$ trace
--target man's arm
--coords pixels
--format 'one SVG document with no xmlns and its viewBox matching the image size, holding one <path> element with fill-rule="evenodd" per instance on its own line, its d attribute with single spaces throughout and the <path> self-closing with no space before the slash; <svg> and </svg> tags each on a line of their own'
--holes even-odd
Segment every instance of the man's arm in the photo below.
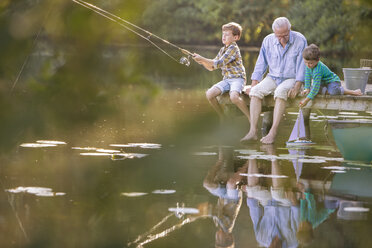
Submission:
<svg viewBox="0 0 372 248">
<path fill-rule="evenodd" d="M 249 88 L 249 86 L 245 88 L 244 94 L 245 93 L 246 95 L 250 95 L 249 94 L 253 86 L 257 85 L 259 82 L 258 80 L 252 80 L 251 86 Z"/>
<path fill-rule="evenodd" d="M 252 83 L 252 87 L 258 83 L 262 78 L 267 69 L 268 65 L 266 58 L 266 50 L 263 43 L 258 57 L 256 62 L 254 70 L 251 77 Z"/>
<path fill-rule="evenodd" d="M 301 86 L 302 84 L 305 80 L 305 66 L 302 54 L 302 52 L 305 48 L 307 46 L 307 42 L 306 39 L 303 43 L 302 47 L 301 52 L 298 53 L 296 61 L 296 83 L 294 87 L 288 92 L 288 96 L 291 98 L 295 98 L 300 91 Z"/>
<path fill-rule="evenodd" d="M 296 81 L 296 82 L 293 88 L 288 91 L 288 96 L 291 98 L 295 98 L 300 91 L 301 87 L 303 82 L 299 81 Z"/>
</svg>

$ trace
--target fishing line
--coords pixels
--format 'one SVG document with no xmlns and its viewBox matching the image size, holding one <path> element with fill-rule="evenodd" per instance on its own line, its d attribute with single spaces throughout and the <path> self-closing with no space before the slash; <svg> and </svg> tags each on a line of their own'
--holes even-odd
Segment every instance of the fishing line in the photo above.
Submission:
<svg viewBox="0 0 372 248">
<path fill-rule="evenodd" d="M 20 78 L 23 71 L 29 59 L 30 55 L 29 53 L 22 65 L 20 71 L 19 71 L 17 76 L 11 88 L 11 92 L 12 94 L 13 90 L 15 87 Z M 48 18 L 51 12 L 52 6 L 49 9 L 49 10 L 35 38 L 32 45 L 32 49 L 34 48 L 41 32 L 44 26 L 44 25 Z"/>
<path fill-rule="evenodd" d="M 329 126 L 328 123 L 328 118 L 318 109 L 315 110 L 318 111 L 324 118 L 324 126 L 323 128 L 324 134 L 326 138 L 328 143 L 333 146 L 335 146 L 337 145 L 333 142 L 331 140 L 328 135 L 329 132 L 328 127 Z"/>
<path fill-rule="evenodd" d="M 28 236 L 26 232 L 23 224 L 21 220 L 15 207 L 12 202 L 10 197 L 10 193 L 6 191 L 4 186 L 2 182 L 2 180 L 0 180 L 0 184 L 2 189 L 6 195 L 8 202 L 11 208 L 19 226 L 26 241 L 28 242 L 30 241 Z"/>
<path fill-rule="evenodd" d="M 86 8 L 91 10 L 96 13 L 116 23 L 137 35 L 146 40 L 153 45 L 162 52 L 172 59 L 178 63 L 184 64 L 188 67 L 190 64 L 189 57 L 194 55 L 187 50 L 180 47 L 154 34 L 134 24 L 115 15 L 94 5 L 81 0 L 71 0 L 74 2 Z M 165 43 L 179 50 L 183 53 L 189 58 L 183 57 L 179 60 L 174 57 L 168 53 L 163 49 L 156 44 L 150 39 L 152 37 L 156 38 Z M 134 28 L 139 30 L 147 34 L 147 37 L 132 29 Z M 128 25 L 133 26 L 131 29 Z"/>
</svg>

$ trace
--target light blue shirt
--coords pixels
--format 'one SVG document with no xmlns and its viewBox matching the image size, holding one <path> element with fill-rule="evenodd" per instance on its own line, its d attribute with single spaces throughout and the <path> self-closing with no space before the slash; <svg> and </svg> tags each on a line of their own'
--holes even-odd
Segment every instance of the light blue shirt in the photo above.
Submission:
<svg viewBox="0 0 372 248">
<path fill-rule="evenodd" d="M 275 205 L 275 201 L 273 201 L 274 205 L 270 204 L 264 207 L 259 204 L 257 199 L 249 198 L 247 200 L 247 204 L 249 208 L 250 216 L 252 221 L 256 239 L 260 246 L 269 247 L 274 237 L 277 236 L 282 240 L 282 248 L 294 248 L 298 246 L 296 235 L 300 221 L 300 208 L 297 206 L 284 207 L 284 206 Z"/>
<path fill-rule="evenodd" d="M 293 78 L 297 81 L 304 82 L 305 74 L 305 65 L 303 60 L 302 53 L 307 44 L 307 40 L 301 33 L 294 31 L 290 31 L 289 40 L 284 48 L 282 46 L 274 33 L 270 34 L 264 38 L 256 64 L 251 79 L 261 81 L 265 72 L 269 66 L 268 76 L 274 79 L 278 85 L 282 82 L 287 79 Z"/>
</svg>

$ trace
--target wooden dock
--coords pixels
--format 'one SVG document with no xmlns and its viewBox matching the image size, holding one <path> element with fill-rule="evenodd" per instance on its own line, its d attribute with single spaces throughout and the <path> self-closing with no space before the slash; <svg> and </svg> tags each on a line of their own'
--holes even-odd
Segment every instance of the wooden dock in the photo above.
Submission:
<svg viewBox="0 0 372 248">
<path fill-rule="evenodd" d="M 311 109 L 330 110 L 349 111 L 372 111 L 372 95 L 355 96 L 343 95 L 336 96 L 324 95 L 317 95 L 314 100 L 310 101 L 306 106 L 303 111 L 307 133 L 310 135 L 309 119 L 311 111 Z M 262 111 L 264 114 L 263 120 L 262 135 L 266 135 L 270 129 L 272 124 L 272 112 L 275 102 L 272 95 L 268 95 L 263 100 L 262 107 Z M 294 99 L 288 99 L 287 104 L 287 108 L 298 108 L 300 101 L 305 97 L 301 96 L 298 96 Z M 228 93 L 220 96 L 218 100 L 222 104 L 230 105 L 231 104 Z M 249 107 L 250 99 L 247 95 L 243 95 L 243 98 Z M 368 84 L 366 88 L 365 92 L 372 91 L 372 85 Z"/>
<path fill-rule="evenodd" d="M 348 96 L 344 95 L 340 96 L 318 95 L 314 100 L 309 102 L 305 108 L 311 108 L 332 110 L 353 111 L 372 111 L 372 96 L 362 95 L 364 96 Z M 264 98 L 262 106 L 263 106 L 263 111 L 273 109 L 275 102 L 271 95 Z M 288 99 L 287 103 L 287 107 L 298 107 L 300 102 L 304 98 L 299 96 L 294 99 Z M 220 97 L 219 102 L 222 104 L 231 104 L 228 94 L 224 94 L 224 95 Z M 248 96 L 244 95 L 243 97 L 248 106 L 251 99 Z"/>
</svg>

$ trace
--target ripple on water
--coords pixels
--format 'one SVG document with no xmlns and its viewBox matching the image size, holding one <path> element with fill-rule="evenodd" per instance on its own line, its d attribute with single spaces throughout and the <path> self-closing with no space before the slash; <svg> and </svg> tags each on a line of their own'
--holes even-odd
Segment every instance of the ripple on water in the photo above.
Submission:
<svg viewBox="0 0 372 248">
<path fill-rule="evenodd" d="M 194 152 L 193 155 L 200 156 L 213 156 L 218 154 L 215 152 Z"/>
<path fill-rule="evenodd" d="M 159 149 L 161 148 L 161 144 L 151 143 L 130 143 L 126 144 L 110 144 L 110 146 L 117 147 L 130 147 L 134 148 L 137 147 L 147 149 Z"/>
<path fill-rule="evenodd" d="M 177 191 L 176 190 L 162 189 L 158 189 L 160 190 L 155 190 L 151 192 L 154 194 L 173 194 Z"/>
<path fill-rule="evenodd" d="M 145 192 L 122 192 L 121 194 L 122 196 L 131 197 L 138 197 L 143 196 L 149 194 Z"/>
<path fill-rule="evenodd" d="M 19 186 L 19 187 L 12 189 L 7 189 L 6 191 L 10 193 L 26 193 L 36 195 L 36 196 L 47 197 L 62 196 L 66 194 L 67 193 L 61 192 L 53 192 L 51 188 L 41 187 L 25 187 Z"/>
<path fill-rule="evenodd" d="M 345 206 L 344 211 L 351 212 L 369 212 L 370 210 L 369 208 L 359 207 L 346 207 Z"/>
<path fill-rule="evenodd" d="M 273 178 L 288 178 L 288 176 L 284 175 L 277 175 L 269 174 L 265 175 L 265 174 L 254 173 L 250 174 L 244 173 L 240 173 L 241 176 L 254 177 L 258 177 Z"/>
<path fill-rule="evenodd" d="M 50 147 L 54 147 L 58 146 L 56 144 L 52 144 L 38 143 L 24 143 L 20 145 L 21 147 L 28 148 L 43 148 Z"/>
<path fill-rule="evenodd" d="M 93 151 L 95 151 L 100 148 L 92 147 L 72 147 L 72 149 L 77 150 Z"/>
<path fill-rule="evenodd" d="M 177 213 L 180 214 L 178 213 L 187 214 L 198 214 L 199 212 L 199 210 L 195 208 L 183 207 L 177 207 L 173 208 L 168 208 L 168 211 Z"/>
<path fill-rule="evenodd" d="M 63 145 L 67 144 L 67 143 L 63 141 L 49 140 L 38 140 L 35 142 L 39 143 L 48 144 Z"/>
</svg>

